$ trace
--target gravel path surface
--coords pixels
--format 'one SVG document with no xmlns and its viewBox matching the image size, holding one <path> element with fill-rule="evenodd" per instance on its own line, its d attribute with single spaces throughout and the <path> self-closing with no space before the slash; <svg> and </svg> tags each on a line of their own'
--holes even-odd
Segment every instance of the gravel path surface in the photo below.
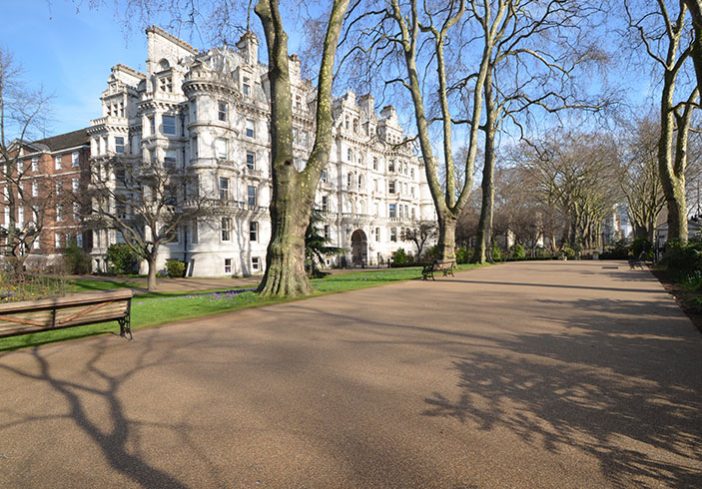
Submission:
<svg viewBox="0 0 702 489">
<path fill-rule="evenodd" d="M 533 262 L 499 265 L 429 282 L 415 281 L 184 322 L 137 332 L 131 343 L 111 334 L 0 355 L 0 486 L 4 488 L 379 488 L 409 489 L 702 487 L 702 337 L 650 273 L 612 262 Z"/>
</svg>

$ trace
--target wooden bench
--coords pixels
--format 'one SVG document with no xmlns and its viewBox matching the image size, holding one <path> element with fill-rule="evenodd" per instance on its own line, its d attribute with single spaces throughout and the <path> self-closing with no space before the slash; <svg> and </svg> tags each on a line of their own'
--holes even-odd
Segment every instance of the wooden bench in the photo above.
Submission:
<svg viewBox="0 0 702 489">
<path fill-rule="evenodd" d="M 454 276 L 454 271 L 456 264 L 456 262 L 452 260 L 436 260 L 432 263 L 424 266 L 422 272 L 422 279 L 427 280 L 430 276 L 432 280 L 435 280 L 434 272 L 442 271 L 444 277 L 449 275 Z"/>
<path fill-rule="evenodd" d="M 122 290 L 74 294 L 64 297 L 0 304 L 0 337 L 9 336 L 111 321 L 118 321 L 120 328 L 120 336 L 132 338 L 131 325 L 131 304 L 133 293 L 129 288 Z"/>
</svg>

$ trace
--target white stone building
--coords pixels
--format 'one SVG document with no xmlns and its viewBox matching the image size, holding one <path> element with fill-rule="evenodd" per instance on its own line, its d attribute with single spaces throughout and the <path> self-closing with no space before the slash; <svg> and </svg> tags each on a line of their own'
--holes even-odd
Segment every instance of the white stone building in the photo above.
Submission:
<svg viewBox="0 0 702 489">
<path fill-rule="evenodd" d="M 189 276 L 244 275 L 262 273 L 271 230 L 268 206 L 271 198 L 269 113 L 267 67 L 258 61 L 259 42 L 253 33 L 245 33 L 235 47 L 221 47 L 201 52 L 159 28 L 147 28 L 148 51 L 145 74 L 122 65 L 113 66 L 102 100 L 103 117 L 90 122 L 91 154 L 96 158 L 118 154 L 146 161 L 156 159 L 197 173 L 200 191 L 221 200 L 221 215 L 201 220 L 179 231 L 178 239 L 162 250 L 160 259 L 175 258 L 187 261 Z M 398 146 L 404 137 L 394 108 L 387 106 L 377 115 L 372 95 L 357 96 L 350 92 L 334 102 L 335 127 L 333 152 L 318 189 L 316 203 L 323 216 L 323 233 L 330 238 L 330 246 L 344 247 L 344 254 L 330 259 L 329 265 L 374 265 L 386 263 L 393 251 L 400 247 L 412 251 L 412 243 L 402 241 L 402 229 L 417 225 L 418 221 L 436 219 L 421 160 L 406 145 Z M 295 130 L 296 163 L 301 169 L 314 140 L 314 89 L 311 83 L 300 77 L 300 61 L 294 54 L 290 58 Z M 114 230 L 96 231 L 93 240 L 94 265 L 103 268 L 106 248 L 120 238 Z"/>
</svg>

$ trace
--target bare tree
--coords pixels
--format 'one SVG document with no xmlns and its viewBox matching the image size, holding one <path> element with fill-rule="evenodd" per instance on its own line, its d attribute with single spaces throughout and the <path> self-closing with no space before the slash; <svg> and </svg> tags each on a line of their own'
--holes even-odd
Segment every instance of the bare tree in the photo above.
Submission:
<svg viewBox="0 0 702 489">
<path fill-rule="evenodd" d="M 57 203 L 56 194 L 47 178 L 29 178 L 31 166 L 24 156 L 29 149 L 30 142 L 46 124 L 49 97 L 41 90 L 29 90 L 23 83 L 21 69 L 14 60 L 11 53 L 0 48 L 0 163 L 1 167 L 0 184 L 2 191 L 0 195 L 0 204 L 5 210 L 5 223 L 0 231 L 3 244 L 4 256 L 16 273 L 21 272 L 26 259 L 34 247 L 34 243 L 39 237 L 46 221 L 47 213 Z"/>
<path fill-rule="evenodd" d="M 542 197 L 542 202 L 548 206 L 557 205 L 565 221 L 561 242 L 581 249 L 595 249 L 601 246 L 602 225 L 605 218 L 612 213 L 615 205 L 623 200 L 618 182 L 618 156 L 615 142 L 603 133 L 554 132 L 534 145 L 522 145 L 525 163 Z"/>
<path fill-rule="evenodd" d="M 423 252 L 427 243 L 435 238 L 437 230 L 436 223 L 427 221 L 419 223 L 417 227 L 411 228 L 406 228 L 403 230 L 402 239 L 404 241 L 412 241 L 415 245 L 417 251 L 415 256 L 417 260 L 420 260 Z"/>
<path fill-rule="evenodd" d="M 115 230 L 134 253 L 148 263 L 148 291 L 154 291 L 157 286 L 157 262 L 161 247 L 176 240 L 180 230 L 195 223 L 198 218 L 210 216 L 216 209 L 217 201 L 199 191 L 197 178 L 186 169 L 168 165 L 160 161 L 144 162 L 139 158 L 113 156 L 96 158 L 91 162 L 90 189 L 79 202 L 90 210 L 91 226 L 96 229 Z"/>
<path fill-rule="evenodd" d="M 627 200 L 629 216 L 633 224 L 635 236 L 653 242 L 654 232 L 658 217 L 664 207 L 666 202 L 661 182 L 658 161 L 658 145 L 660 137 L 660 124 L 649 117 L 639 119 L 631 130 L 626 130 L 629 136 L 625 142 L 626 151 L 621 160 L 622 165 L 620 183 L 620 187 Z"/>
<path fill-rule="evenodd" d="M 693 111 L 698 106 L 699 88 L 685 83 L 686 67 L 696 45 L 685 3 L 660 0 L 649 2 L 626 0 L 625 5 L 629 29 L 636 44 L 654 64 L 660 72 L 662 87 L 660 99 L 660 136 L 658 144 L 658 160 L 660 176 L 668 209 L 668 239 L 687 241 L 687 211 L 685 195 L 685 172 L 688 161 L 688 143 Z"/>
<path fill-rule="evenodd" d="M 482 203 L 474 261 L 485 262 L 492 228 L 494 193 L 494 178 L 497 149 L 497 137 L 505 124 L 511 124 L 524 138 L 524 126 L 534 111 L 554 114 L 567 110 L 599 110 L 607 104 L 605 97 L 593 97 L 575 83 L 579 70 L 592 63 L 600 63 L 606 60 L 606 55 L 591 40 L 593 29 L 587 29 L 599 11 L 597 5 L 567 0 L 549 0 L 538 2 L 524 2 L 517 0 L 470 0 L 471 17 L 478 26 L 478 32 L 485 40 L 485 48 L 491 51 L 484 87 L 485 95 L 485 120 L 482 126 L 485 135 L 482 180 Z M 469 86 L 462 80 L 457 86 Z"/>
</svg>

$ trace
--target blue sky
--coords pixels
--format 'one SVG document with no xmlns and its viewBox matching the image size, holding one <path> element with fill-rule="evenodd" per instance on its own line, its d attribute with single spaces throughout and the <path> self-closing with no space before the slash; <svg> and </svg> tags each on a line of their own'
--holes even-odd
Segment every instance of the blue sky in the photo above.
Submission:
<svg viewBox="0 0 702 489">
<path fill-rule="evenodd" d="M 52 96 L 52 122 L 49 127 L 48 135 L 61 133 L 85 127 L 89 124 L 89 120 L 100 116 L 100 96 L 105 87 L 111 66 L 119 62 L 143 69 L 145 58 L 145 38 L 134 33 L 127 38 L 112 13 L 104 10 L 97 12 L 83 8 L 78 11 L 69 1 L 60 0 L 2 0 L 3 27 L 0 31 L 0 46 L 12 52 L 16 62 L 22 66 L 24 73 L 24 83 L 33 88 L 43 87 Z"/>
</svg>

